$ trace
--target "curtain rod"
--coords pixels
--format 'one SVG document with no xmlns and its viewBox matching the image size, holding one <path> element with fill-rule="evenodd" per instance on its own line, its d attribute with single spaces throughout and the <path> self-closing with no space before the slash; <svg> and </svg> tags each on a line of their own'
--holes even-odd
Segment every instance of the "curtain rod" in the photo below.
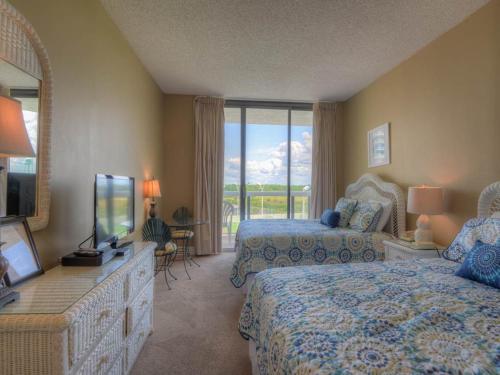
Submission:
<svg viewBox="0 0 500 375">
<path fill-rule="evenodd" d="M 232 100 L 230 99 L 225 101 L 225 106 L 230 107 L 246 107 L 269 108 L 286 108 L 308 110 L 312 110 L 313 103 L 298 102 L 265 101 L 247 100 Z"/>
</svg>

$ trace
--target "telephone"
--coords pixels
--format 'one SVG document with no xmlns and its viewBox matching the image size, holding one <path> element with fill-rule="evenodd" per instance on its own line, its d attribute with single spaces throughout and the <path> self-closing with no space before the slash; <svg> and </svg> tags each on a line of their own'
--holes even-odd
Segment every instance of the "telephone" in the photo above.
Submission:
<svg viewBox="0 0 500 375">
<path fill-rule="evenodd" d="M 415 231 L 414 230 L 412 231 L 405 231 L 400 235 L 400 239 L 404 241 L 411 242 L 415 241 L 414 240 L 415 235 Z"/>
</svg>

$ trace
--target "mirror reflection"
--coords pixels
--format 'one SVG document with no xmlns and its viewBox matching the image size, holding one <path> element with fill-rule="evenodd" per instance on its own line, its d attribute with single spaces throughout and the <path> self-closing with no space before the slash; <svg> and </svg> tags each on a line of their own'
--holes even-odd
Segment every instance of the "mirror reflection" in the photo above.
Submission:
<svg viewBox="0 0 500 375">
<path fill-rule="evenodd" d="M 22 112 L 22 120 L 20 115 L 17 128 L 14 135 L 24 137 L 26 142 L 30 143 L 33 151 L 31 156 L 26 153 L 18 153 L 14 151 L 8 154 L 0 154 L 0 173 L 0 216 L 11 215 L 24 215 L 28 217 L 35 216 L 37 212 L 37 165 L 39 122 L 40 92 L 40 81 L 27 73 L 5 61 L 0 60 L 0 95 L 6 97 L 17 100 L 20 104 L 20 108 Z M 22 127 L 23 119 L 26 133 Z M 9 104 L 16 103 L 9 100 Z"/>
</svg>

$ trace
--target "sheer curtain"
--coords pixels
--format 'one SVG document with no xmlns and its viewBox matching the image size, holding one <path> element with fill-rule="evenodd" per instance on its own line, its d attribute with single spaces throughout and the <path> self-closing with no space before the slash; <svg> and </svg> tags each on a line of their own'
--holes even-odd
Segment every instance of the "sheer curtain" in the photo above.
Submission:
<svg viewBox="0 0 500 375">
<path fill-rule="evenodd" d="M 209 224 L 196 226 L 195 231 L 195 250 L 197 255 L 217 254 L 221 252 L 222 222 L 223 180 L 224 156 L 224 99 L 212 97 L 196 97 L 194 103 L 195 127 L 195 157 L 194 200 L 194 220 L 206 220 Z"/>
<path fill-rule="evenodd" d="M 325 208 L 334 208 L 337 199 L 336 184 L 336 146 L 336 134 L 337 126 L 336 119 L 337 103 L 319 102 L 313 104 L 313 128 L 312 165 L 311 218 L 319 218 Z"/>
</svg>

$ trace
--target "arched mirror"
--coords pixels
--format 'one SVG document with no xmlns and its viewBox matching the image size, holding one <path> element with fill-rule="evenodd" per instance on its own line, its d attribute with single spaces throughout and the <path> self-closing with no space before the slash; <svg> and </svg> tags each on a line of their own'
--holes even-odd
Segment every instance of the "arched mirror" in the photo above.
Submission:
<svg viewBox="0 0 500 375">
<path fill-rule="evenodd" d="M 48 56 L 38 36 L 30 24 L 14 7 L 4 0 L 0 0 L 0 216 L 14 215 L 19 216 L 27 216 L 31 230 L 36 231 L 46 227 L 49 219 L 50 197 L 49 181 L 50 177 L 50 129 L 52 94 L 52 79 Z"/>
</svg>

